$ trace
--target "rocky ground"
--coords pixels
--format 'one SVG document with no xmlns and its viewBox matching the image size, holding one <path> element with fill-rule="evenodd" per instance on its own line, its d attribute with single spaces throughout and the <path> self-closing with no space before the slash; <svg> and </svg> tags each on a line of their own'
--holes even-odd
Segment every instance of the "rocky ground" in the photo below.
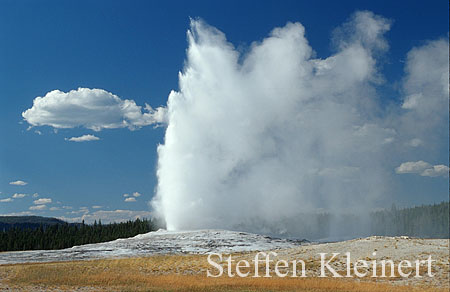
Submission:
<svg viewBox="0 0 450 292">
<path fill-rule="evenodd" d="M 279 259 L 300 259 L 310 264 L 306 271 L 307 277 L 317 277 L 321 274 L 320 265 L 321 257 L 320 253 L 327 253 L 327 260 L 331 258 L 333 253 L 339 253 L 329 265 L 340 274 L 344 276 L 347 274 L 347 257 L 346 252 L 350 253 L 351 264 L 358 260 L 364 260 L 368 262 L 370 267 L 374 260 L 379 266 L 382 260 L 391 260 L 396 264 L 394 269 L 398 269 L 398 262 L 408 260 L 413 264 L 411 269 L 404 268 L 405 274 L 408 270 L 412 272 L 409 277 L 399 277 L 391 278 L 389 272 L 386 272 L 387 277 L 383 278 L 378 270 L 377 277 L 365 277 L 364 280 L 381 281 L 399 284 L 400 285 L 421 285 L 439 287 L 449 287 L 450 270 L 449 267 L 449 239 L 427 239 L 404 237 L 389 237 L 373 236 L 370 237 L 332 243 L 311 244 L 283 250 L 276 251 Z M 432 261 L 431 270 L 433 277 L 428 276 L 426 263 L 420 264 L 420 273 L 421 277 L 415 277 L 415 260 L 427 260 L 431 255 Z M 368 269 L 368 275 L 373 276 L 373 269 Z M 359 279 L 354 274 L 353 270 L 351 269 L 352 278 Z M 245 255 L 248 260 L 252 260 L 252 255 Z M 332 274 L 325 269 L 326 275 L 330 277 Z M 363 272 L 365 269 L 359 269 Z"/>
<path fill-rule="evenodd" d="M 277 253 L 276 258 L 272 253 L 270 269 L 273 275 L 275 260 L 297 261 L 301 260 L 306 263 L 306 276 L 310 279 L 320 279 L 322 262 L 320 253 L 326 253 L 326 261 L 331 258 L 333 253 L 339 254 L 329 263 L 330 267 L 342 276 L 346 275 L 348 266 L 346 253 L 350 254 L 350 264 L 351 277 L 342 280 L 365 282 L 378 282 L 394 284 L 398 286 L 449 288 L 449 239 L 427 239 L 403 237 L 383 237 L 377 236 L 330 243 L 317 243 L 273 238 L 256 234 L 219 230 L 201 230 L 197 231 L 171 232 L 162 231 L 139 235 L 132 238 L 116 240 L 108 243 L 93 244 L 55 251 L 0 252 L 0 291 L 53 291 L 51 287 L 37 285 L 21 290 L 16 286 L 8 286 L 7 282 L 14 277 L 13 271 L 31 271 L 30 263 L 53 262 L 61 262 L 60 267 L 46 267 L 41 270 L 60 271 L 65 262 L 75 260 L 74 265 L 82 268 L 85 260 L 99 259 L 104 260 L 121 258 L 142 259 L 129 267 L 139 270 L 151 271 L 148 275 L 158 276 L 170 274 L 205 276 L 208 269 L 215 272 L 206 260 L 209 253 L 220 253 L 224 255 L 223 265 L 226 271 L 225 255 L 232 254 L 234 261 L 245 260 L 251 263 L 259 251 L 273 251 Z M 412 268 L 403 268 L 404 272 L 412 272 L 409 277 L 399 277 L 398 272 L 392 279 L 388 268 L 387 277 L 381 277 L 381 272 L 377 270 L 377 277 L 371 277 L 373 270 L 370 265 L 374 260 L 378 265 L 383 260 L 392 260 L 397 269 L 399 262 L 406 260 L 412 262 Z M 364 260 L 369 263 L 368 269 L 360 268 L 361 272 L 368 271 L 368 275 L 360 278 L 354 274 L 353 266 L 357 260 Z M 420 277 L 415 277 L 415 260 L 427 260 L 430 256 L 433 261 L 431 265 L 432 278 L 427 273 L 427 266 L 424 262 L 420 266 Z M 120 268 L 125 262 L 112 264 L 108 262 L 101 264 L 101 272 L 105 269 L 115 269 L 116 273 L 121 274 Z M 162 259 L 166 257 L 176 262 L 184 268 L 173 267 L 172 263 L 163 268 L 156 259 L 162 263 L 171 263 Z M 93 288 L 81 285 L 75 291 L 103 291 L 101 287 Z M 99 264 L 92 264 L 92 270 L 98 269 Z M 327 277 L 332 277 L 330 271 L 326 270 Z M 288 269 L 279 269 L 287 273 Z M 189 262 L 182 262 L 185 258 Z M 67 267 L 71 267 L 69 262 Z"/>
</svg>

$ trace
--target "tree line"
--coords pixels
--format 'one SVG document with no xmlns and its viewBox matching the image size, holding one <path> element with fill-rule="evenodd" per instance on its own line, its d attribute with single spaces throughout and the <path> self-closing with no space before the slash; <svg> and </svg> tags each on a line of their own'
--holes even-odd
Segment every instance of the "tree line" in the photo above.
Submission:
<svg viewBox="0 0 450 292">
<path fill-rule="evenodd" d="M 243 224 L 233 227 L 237 230 L 250 230 L 251 232 L 268 234 L 277 237 L 298 238 L 310 240 L 329 241 L 338 241 L 353 238 L 373 236 L 406 236 L 426 238 L 449 238 L 449 202 L 442 202 L 437 204 L 403 208 L 398 208 L 394 205 L 390 208 L 375 211 L 363 210 L 354 210 L 354 212 L 342 212 L 337 211 L 300 213 L 295 216 L 284 217 L 277 221 L 270 221 L 260 217 Z"/>
<path fill-rule="evenodd" d="M 66 222 L 61 224 L 47 225 L 42 224 L 37 228 L 21 228 L 17 227 L 6 229 L 0 232 L 0 251 L 42 250 L 69 248 L 78 245 L 103 242 L 114 240 L 120 238 L 126 238 L 157 230 L 157 225 L 154 220 L 142 219 L 135 219 L 137 220 L 118 223 L 102 224 L 100 220 L 91 225 L 83 223 L 70 224 Z"/>
<path fill-rule="evenodd" d="M 358 237 L 375 235 L 386 236 L 398 236 L 402 235 L 427 238 L 449 238 L 449 201 L 438 204 L 399 209 L 394 205 L 389 209 L 369 212 L 364 216 L 353 214 L 338 215 L 329 213 L 313 214 L 304 214 L 296 220 L 289 218 L 282 222 L 271 222 L 274 224 L 273 231 L 280 226 L 288 226 L 294 223 L 298 232 L 294 234 L 285 233 L 284 236 L 299 237 L 310 239 L 317 239 L 332 238 L 338 235 L 342 235 L 350 237 Z M 84 244 L 104 242 L 122 238 L 126 238 L 156 230 L 161 223 L 154 220 L 140 219 L 119 223 L 104 224 L 100 221 L 90 225 L 83 223 L 52 222 L 52 218 L 35 217 L 31 218 L 3 218 L 4 224 L 10 224 L 0 229 L 0 251 L 10 251 L 52 249 L 61 249 Z M 253 231 L 258 233 L 271 233 L 270 225 L 265 224 Z M 34 226 L 40 219 L 42 223 L 38 227 Z M 253 222 L 251 226 L 257 226 L 257 222 Z"/>
<path fill-rule="evenodd" d="M 414 237 L 435 238 L 449 238 L 449 202 L 443 202 L 439 204 L 429 205 L 424 205 L 410 208 L 398 209 L 394 204 L 390 210 L 384 210 L 371 213 L 371 233 L 374 235 L 395 236 L 406 235 Z"/>
</svg>

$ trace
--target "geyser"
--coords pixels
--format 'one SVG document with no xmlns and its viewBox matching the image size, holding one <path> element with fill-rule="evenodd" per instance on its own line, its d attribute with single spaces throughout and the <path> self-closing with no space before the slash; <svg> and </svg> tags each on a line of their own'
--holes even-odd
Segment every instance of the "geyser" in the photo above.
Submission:
<svg viewBox="0 0 450 292">
<path fill-rule="evenodd" d="M 155 211 L 163 217 L 169 230 L 211 228 L 237 229 L 262 233 L 283 233 L 304 235 L 315 225 L 306 215 L 328 211 L 344 213 L 357 210 L 363 212 L 374 207 L 389 187 L 387 176 L 392 172 L 393 166 L 384 164 L 386 155 L 394 150 L 394 144 L 419 137 L 416 132 L 399 136 L 398 132 L 407 127 L 409 116 L 404 116 L 401 124 L 396 110 L 383 111 L 375 89 L 384 80 L 379 73 L 377 60 L 389 47 L 383 35 L 390 27 L 390 21 L 369 12 L 356 12 L 347 23 L 334 31 L 336 54 L 324 59 L 317 59 L 305 36 L 305 28 L 299 23 L 289 23 L 283 27 L 274 29 L 266 39 L 254 43 L 245 55 L 240 54 L 226 39 L 223 33 L 199 20 L 192 20 L 190 29 L 187 34 L 189 43 L 185 68 L 179 75 L 179 90 L 170 92 L 167 105 L 167 126 L 164 144 L 158 146 L 157 191 L 151 204 Z"/>
</svg>

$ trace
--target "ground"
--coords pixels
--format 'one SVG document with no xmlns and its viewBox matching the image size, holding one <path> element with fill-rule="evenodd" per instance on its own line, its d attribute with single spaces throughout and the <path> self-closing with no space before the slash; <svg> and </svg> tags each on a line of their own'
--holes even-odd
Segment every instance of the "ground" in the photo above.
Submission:
<svg viewBox="0 0 450 292">
<path fill-rule="evenodd" d="M 207 277 L 206 272 L 208 268 L 214 275 L 218 271 L 207 262 L 207 254 L 157 254 L 125 258 L 108 258 L 72 261 L 8 264 L 0 265 L 0 291 L 7 291 L 307 291 L 311 292 L 352 291 L 403 291 L 407 292 L 420 291 L 449 291 L 449 240 L 439 239 L 422 239 L 402 237 L 371 237 L 335 243 L 305 244 L 294 247 L 273 250 L 278 254 L 277 258 L 287 260 L 302 259 L 306 264 L 306 278 L 280 278 L 273 274 L 275 264 L 271 263 L 272 278 L 235 277 L 231 278 L 227 276 L 227 266 L 224 261 L 225 274 L 218 278 Z M 361 259 L 368 261 L 390 259 L 397 264 L 402 260 L 426 259 L 431 255 L 433 260 L 432 271 L 433 277 L 427 276 L 425 266 L 420 270 L 420 278 L 412 276 L 405 278 L 400 277 L 396 271 L 394 278 L 353 277 L 349 278 L 319 278 L 320 270 L 320 253 L 327 253 L 329 259 L 332 252 L 341 253 L 330 264 L 338 273 L 345 274 L 346 268 L 345 252 L 350 252 L 352 260 Z M 231 252 L 232 259 L 250 261 L 255 258 L 256 251 Z M 264 276 L 264 265 L 259 267 L 260 274 Z M 235 262 L 231 265 L 235 271 Z M 387 275 L 391 274 L 388 268 Z M 248 270 L 252 270 L 252 265 Z"/>
</svg>

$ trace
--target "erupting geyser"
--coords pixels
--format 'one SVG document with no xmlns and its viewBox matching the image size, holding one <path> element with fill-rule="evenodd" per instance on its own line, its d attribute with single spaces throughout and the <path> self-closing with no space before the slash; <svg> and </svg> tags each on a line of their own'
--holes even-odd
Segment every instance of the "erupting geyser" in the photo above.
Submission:
<svg viewBox="0 0 450 292">
<path fill-rule="evenodd" d="M 388 110 L 381 105 L 376 89 L 383 81 L 377 60 L 389 47 L 383 35 L 390 29 L 390 21 L 370 12 L 356 12 L 347 23 L 335 30 L 332 37 L 337 53 L 325 59 L 317 59 L 305 36 L 305 28 L 299 23 L 289 23 L 283 27 L 274 29 L 266 39 L 252 44 L 248 52 L 242 56 L 226 39 L 223 33 L 199 20 L 193 20 L 188 35 L 187 61 L 183 72 L 179 74 L 179 91 L 170 92 L 167 105 L 167 127 L 164 144 L 158 147 L 158 184 L 156 196 L 151 203 L 155 211 L 165 219 L 168 229 L 189 229 L 210 228 L 241 229 L 257 232 L 277 232 L 302 233 L 299 227 L 308 225 L 308 217 L 300 215 L 324 211 L 364 211 L 372 208 L 389 191 L 388 176 L 395 167 L 385 160 L 402 144 L 414 138 L 422 140 L 429 127 L 434 127 L 438 121 L 414 130 L 410 123 L 420 111 L 405 106 L 414 89 L 406 86 L 403 106 Z M 448 74 L 446 41 L 440 40 L 428 45 L 437 47 L 436 74 Z M 440 111 L 448 90 L 438 82 L 438 93 L 429 98 L 438 100 L 436 109 Z M 414 56 L 408 59 L 407 79 L 414 74 Z"/>
</svg>

